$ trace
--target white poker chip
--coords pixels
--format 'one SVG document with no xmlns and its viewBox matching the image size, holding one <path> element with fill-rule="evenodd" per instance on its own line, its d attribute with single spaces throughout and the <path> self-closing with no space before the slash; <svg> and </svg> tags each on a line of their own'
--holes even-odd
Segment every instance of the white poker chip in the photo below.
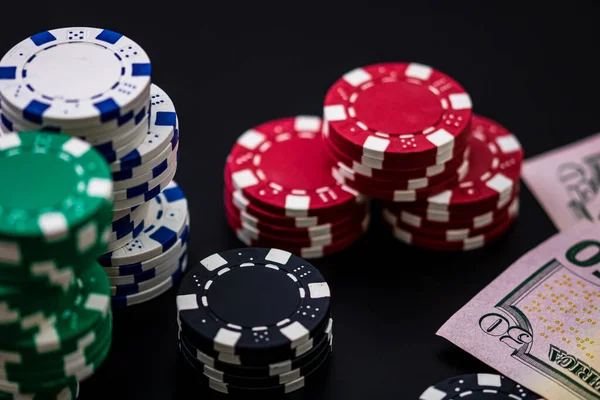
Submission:
<svg viewBox="0 0 600 400">
<path fill-rule="evenodd" d="M 109 277 L 111 288 L 111 296 L 126 295 L 148 290 L 165 280 L 169 276 L 173 274 L 178 269 L 180 258 L 187 256 L 187 243 L 175 256 L 153 269 L 144 272 L 145 279 L 137 281 L 131 281 L 134 276 L 116 277 Z"/>
<path fill-rule="evenodd" d="M 117 119 L 138 99 L 151 83 L 151 64 L 148 55 L 137 43 L 119 33 L 108 30 L 88 27 L 70 27 L 41 32 L 26 39 L 11 49 L 0 61 L 0 94 L 5 104 L 16 110 L 22 111 L 24 119 L 35 123 L 60 124 L 66 121 L 75 121 L 93 126 Z"/>
<path fill-rule="evenodd" d="M 109 278 L 118 277 L 123 277 L 139 275 L 145 271 L 150 270 L 163 263 L 172 257 L 176 254 L 180 253 L 181 248 L 187 244 L 190 230 L 189 214 L 186 227 L 180 236 L 175 246 L 155 257 L 143 261 L 125 265 L 115 266 L 112 265 L 112 260 L 109 258 L 100 259 L 99 262 L 103 267 Z"/>
<path fill-rule="evenodd" d="M 6 103 L 0 105 L 1 111 L 0 118 L 3 126 L 15 131 L 40 130 L 54 132 L 60 132 L 72 136 L 83 138 L 90 143 L 94 144 L 109 142 L 113 138 L 117 138 L 130 131 L 141 123 L 142 119 L 149 115 L 150 93 L 150 86 L 144 92 L 133 108 L 118 117 L 99 126 L 82 125 L 80 126 L 71 126 L 64 123 L 60 125 L 42 123 L 37 124 L 24 120 L 23 110 L 14 110 Z M 69 122 L 74 124 L 77 122 Z"/>
<path fill-rule="evenodd" d="M 168 187 L 168 186 L 173 180 L 176 174 L 177 170 L 176 168 L 159 184 L 151 188 L 147 191 L 140 195 L 135 197 L 123 200 L 117 200 L 113 201 L 113 209 L 118 210 L 127 209 L 150 201 L 160 194 L 164 190 Z"/>
<path fill-rule="evenodd" d="M 111 298 L 112 305 L 113 309 L 125 307 L 143 303 L 153 299 L 165 293 L 179 281 L 187 268 L 188 261 L 187 254 L 179 261 L 179 267 L 173 274 L 157 285 L 150 289 L 129 295 L 123 296 L 115 296 Z"/>
<path fill-rule="evenodd" d="M 178 165 L 176 161 L 170 165 L 161 173 L 157 176 L 148 181 L 132 187 L 113 191 L 113 200 L 116 201 L 126 200 L 140 196 L 147 192 L 152 188 L 156 187 L 166 180 L 169 175 L 175 174 Z"/>
<path fill-rule="evenodd" d="M 121 212 L 113 214 L 112 232 L 124 231 L 131 221 L 137 221 L 139 224 L 139 221 L 147 216 L 149 204 L 145 203 L 131 210 L 125 210 Z"/>
<path fill-rule="evenodd" d="M 121 248 L 100 257 L 101 265 L 109 258 L 111 265 L 116 266 L 130 264 L 150 259 L 166 251 L 176 244 L 185 227 L 188 214 L 188 205 L 184 193 L 174 181 L 170 181 L 166 188 L 150 202 L 149 216 L 155 216 L 156 220 L 152 224 L 147 226 L 137 239 L 131 241 Z"/>
<path fill-rule="evenodd" d="M 134 176 L 129 179 L 117 181 L 113 181 L 113 191 L 126 190 L 127 188 L 131 188 L 152 180 L 156 178 L 172 165 L 178 162 L 178 152 L 172 152 L 167 159 L 162 162 L 158 165 L 147 172 L 141 174 L 137 176 Z"/>
<path fill-rule="evenodd" d="M 112 171 L 113 181 L 121 181 L 131 179 L 147 173 L 158 166 L 174 153 L 177 153 L 179 148 L 179 135 L 177 129 L 175 134 L 168 145 L 156 157 L 140 166 L 119 171 Z"/>
<path fill-rule="evenodd" d="M 178 121 L 174 103 L 162 89 L 156 85 L 152 83 L 151 92 L 151 117 L 150 128 L 146 138 L 135 150 L 116 161 L 111 164 L 111 171 L 117 171 L 138 167 L 153 159 L 169 146 L 178 126 Z"/>
</svg>

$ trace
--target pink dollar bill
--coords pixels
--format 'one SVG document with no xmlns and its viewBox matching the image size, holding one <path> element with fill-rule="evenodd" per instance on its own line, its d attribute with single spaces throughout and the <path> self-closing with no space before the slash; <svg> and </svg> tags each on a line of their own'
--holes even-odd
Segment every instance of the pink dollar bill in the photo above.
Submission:
<svg viewBox="0 0 600 400">
<path fill-rule="evenodd" d="M 549 400 L 600 400 L 600 225 L 585 221 L 555 235 L 520 258 L 448 320 L 436 333 L 494 368 L 501 373 Z"/>
<path fill-rule="evenodd" d="M 526 160 L 522 170 L 522 178 L 534 194 L 558 230 L 564 230 L 583 220 L 598 222 L 600 217 L 600 132 L 585 139 Z"/>
</svg>

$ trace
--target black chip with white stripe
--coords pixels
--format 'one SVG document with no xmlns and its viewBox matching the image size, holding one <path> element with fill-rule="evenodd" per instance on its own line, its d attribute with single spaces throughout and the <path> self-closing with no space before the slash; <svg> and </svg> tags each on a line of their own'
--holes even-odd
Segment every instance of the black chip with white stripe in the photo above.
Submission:
<svg viewBox="0 0 600 400">
<path fill-rule="evenodd" d="M 418 400 L 452 400 L 456 399 L 475 400 L 543 400 L 540 396 L 530 391 L 519 384 L 503 376 L 492 374 L 479 373 L 459 376 L 448 379 L 426 389 Z"/>
<path fill-rule="evenodd" d="M 211 355 L 218 354 L 218 359 L 231 364 L 243 365 L 245 359 L 252 360 L 252 364 L 263 365 L 288 359 L 296 350 L 305 347 L 320 333 L 324 332 L 330 317 L 330 289 L 320 271 L 303 259 L 287 251 L 267 248 L 242 248 L 214 254 L 204 259 L 189 272 L 181 285 L 177 300 L 178 315 L 181 332 L 197 349 Z"/>
</svg>

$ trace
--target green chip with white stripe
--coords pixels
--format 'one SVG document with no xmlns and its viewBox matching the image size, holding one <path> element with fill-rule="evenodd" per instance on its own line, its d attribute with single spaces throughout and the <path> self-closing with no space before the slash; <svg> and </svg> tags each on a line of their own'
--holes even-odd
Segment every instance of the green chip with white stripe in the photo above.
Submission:
<svg viewBox="0 0 600 400">
<path fill-rule="evenodd" d="M 112 179 L 109 166 L 101 155 L 85 141 L 65 135 L 30 131 L 18 133 L 0 135 L 0 183 L 2 194 L 0 198 L 0 278 L 12 280 L 22 276 L 30 276 L 51 282 L 58 279 L 61 268 L 94 259 L 106 251 L 112 217 Z"/>
<path fill-rule="evenodd" d="M 60 358 L 64 354 L 77 351 L 80 347 L 80 340 L 90 332 L 97 330 L 104 320 L 110 317 L 111 308 L 110 297 L 110 284 L 107 276 L 100 265 L 96 263 L 88 268 L 77 280 L 78 291 L 72 305 L 56 314 L 37 312 L 30 314 L 23 314 L 15 310 L 6 310 L 0 313 L 3 317 L 0 321 L 0 332 L 5 328 L 10 328 L 12 335 L 0 334 L 0 349 L 2 349 L 4 362 L 23 363 L 41 356 Z M 17 326 L 18 330 L 13 329 Z"/>
</svg>

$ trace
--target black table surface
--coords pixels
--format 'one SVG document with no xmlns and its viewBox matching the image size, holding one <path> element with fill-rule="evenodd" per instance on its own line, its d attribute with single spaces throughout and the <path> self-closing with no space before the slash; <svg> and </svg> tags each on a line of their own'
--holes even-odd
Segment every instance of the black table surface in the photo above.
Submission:
<svg viewBox="0 0 600 400">
<path fill-rule="evenodd" d="M 400 1 L 390 8 L 371 8 L 366 3 L 326 3 L 284 2 L 274 9 L 251 2 L 244 6 L 231 2 L 208 6 L 202 2 L 121 2 L 110 4 L 106 2 L 51 2 L 34 6 L 28 2 L 3 4 L 0 49 L 8 50 L 25 37 L 43 30 L 68 26 L 92 26 L 115 30 L 132 38 L 145 48 L 153 63 L 153 79 L 175 102 L 180 121 L 180 155 L 176 180 L 186 193 L 191 214 L 190 264 L 213 253 L 242 246 L 226 224 L 222 196 L 224 160 L 237 137 L 247 129 L 267 120 L 300 114 L 321 115 L 323 98 L 330 85 L 347 71 L 360 66 L 387 61 L 413 61 L 430 65 L 459 80 L 471 95 L 476 113 L 498 120 L 519 137 L 528 158 L 592 134 L 600 127 L 600 83 L 597 59 L 598 34 L 594 25 L 598 15 L 591 7 L 568 16 L 566 10 L 536 10 L 527 16 L 524 10 L 512 9 L 507 14 L 482 8 L 457 8 L 457 2 L 428 3 L 413 11 Z M 369 398 L 415 399 L 430 385 L 457 374 L 494 371 L 434 333 L 449 317 L 519 257 L 557 231 L 530 192 L 523 185 L 520 216 L 513 230 L 502 239 L 478 251 L 455 253 L 438 253 L 412 248 L 391 238 L 374 212 L 372 226 L 364 238 L 348 251 L 316 261 L 331 286 L 334 318 L 334 354 L 325 382 L 303 393 L 306 399 L 348 400 Z M 185 380 L 177 363 L 175 288 L 160 298 L 142 305 L 115 311 L 114 344 L 107 361 L 81 387 L 80 399 L 188 399 L 212 397 Z"/>
</svg>

